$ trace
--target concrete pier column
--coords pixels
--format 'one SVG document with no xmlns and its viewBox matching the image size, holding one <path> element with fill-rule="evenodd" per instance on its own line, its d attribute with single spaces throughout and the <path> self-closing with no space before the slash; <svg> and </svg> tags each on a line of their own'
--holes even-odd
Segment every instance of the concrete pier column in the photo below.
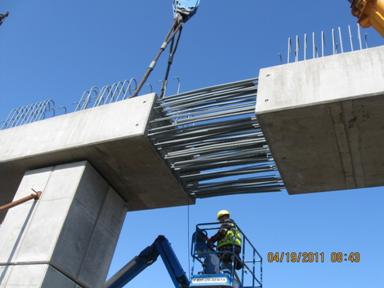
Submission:
<svg viewBox="0 0 384 288">
<path fill-rule="evenodd" d="M 101 287 L 105 280 L 126 212 L 124 201 L 109 185 L 87 161 L 55 166 L 26 172 L 18 188 L 15 199 L 19 199 L 31 193 L 32 188 L 42 192 L 41 200 L 28 202 L 9 210 L 0 228 L 0 287 L 27 287 L 66 288 L 85 287 L 94 288 Z"/>
</svg>

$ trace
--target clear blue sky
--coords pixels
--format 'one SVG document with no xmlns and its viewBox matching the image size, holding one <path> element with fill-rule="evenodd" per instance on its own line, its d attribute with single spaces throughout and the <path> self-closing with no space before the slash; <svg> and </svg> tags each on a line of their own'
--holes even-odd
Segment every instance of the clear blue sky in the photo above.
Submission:
<svg viewBox="0 0 384 288">
<path fill-rule="evenodd" d="M 0 4 L 0 11 L 8 10 L 12 13 L 0 30 L 0 119 L 3 120 L 12 108 L 52 97 L 58 105 L 68 105 L 78 100 L 83 90 L 93 85 L 101 85 L 132 77 L 140 78 L 163 39 L 172 19 L 170 0 L 134 1 L 112 0 L 108 1 L 88 0 L 2 0 Z M 264 264 L 264 286 L 270 288 L 291 287 L 300 288 L 341 287 L 356 288 L 360 287 L 381 288 L 384 282 L 382 248 L 384 241 L 384 194 L 381 188 L 368 189 L 296 196 L 290 196 L 286 193 L 235 196 L 202 200 L 190 208 L 190 230 L 196 223 L 214 221 L 217 210 L 225 208 L 231 211 L 233 216 L 264 256 L 270 251 L 325 251 L 361 252 L 361 264 L 298 264 Z M 202 0 L 200 11 L 185 28 L 173 75 L 181 77 L 184 90 L 257 76 L 259 68 L 279 64 L 278 53 L 286 53 L 287 36 L 315 32 L 355 23 L 346 0 L 306 1 L 302 0 L 278 1 L 239 0 L 235 1 Z M 185 269 L 188 270 L 187 241 L 187 207 L 128 213 L 111 268 L 112 274 L 161 234 L 169 238 Z M 126 287 L 146 288 L 155 286 L 167 288 L 173 286 L 160 260 Z M 164 69 L 162 64 L 150 80 L 156 87 Z M 382 44 L 383 40 L 371 33 L 368 39 L 372 45 Z"/>
</svg>

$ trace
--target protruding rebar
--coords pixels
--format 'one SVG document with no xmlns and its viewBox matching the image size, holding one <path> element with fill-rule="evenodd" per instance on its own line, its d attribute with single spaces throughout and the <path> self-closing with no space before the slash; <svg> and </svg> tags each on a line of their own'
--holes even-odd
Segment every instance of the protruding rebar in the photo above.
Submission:
<svg viewBox="0 0 384 288">
<path fill-rule="evenodd" d="M 351 51 L 354 51 L 354 47 L 353 40 L 352 30 L 350 25 L 348 25 L 348 29 L 349 37 L 350 47 Z"/>
<path fill-rule="evenodd" d="M 320 36 L 320 40 L 318 40 L 315 31 L 310 34 L 304 33 L 302 42 L 303 44 L 302 50 L 303 55 L 301 57 L 300 37 L 296 35 L 294 39 L 290 37 L 288 39 L 288 43 L 287 64 L 292 61 L 291 53 L 293 55 L 294 63 L 302 60 L 307 60 L 311 58 L 323 57 L 327 55 L 335 55 L 339 53 L 344 53 L 350 51 L 354 51 L 356 48 L 354 44 L 354 36 L 358 39 L 358 49 L 365 49 L 369 47 L 368 42 L 368 35 L 366 32 L 362 37 L 360 25 L 357 26 L 356 37 L 354 34 L 350 25 L 348 25 L 348 44 L 345 46 L 344 39 L 345 41 L 341 25 L 336 28 L 332 28 L 328 43 L 326 43 L 326 34 L 322 29 Z M 312 55 L 310 55 L 309 47 L 311 44 L 312 41 Z M 311 36 L 311 40 L 307 39 Z M 292 41 L 296 42 L 292 45 Z M 295 46 L 293 50 L 293 45 Z"/>
<path fill-rule="evenodd" d="M 325 55 L 325 36 L 324 31 L 321 31 L 321 57 L 324 57 Z"/>
<path fill-rule="evenodd" d="M 335 36 L 335 30 L 336 29 L 332 28 L 332 53 L 333 55 L 337 54 L 337 48 Z"/>
<path fill-rule="evenodd" d="M 308 45 L 307 40 L 307 35 L 305 32 L 304 37 L 304 41 L 302 42 L 304 42 L 303 46 L 304 44 L 303 56 L 304 60 L 307 60 L 307 43 Z"/>
<path fill-rule="evenodd" d="M 290 63 L 290 58 L 292 51 L 291 53 L 292 47 L 292 40 L 290 36 L 288 39 L 287 55 L 287 63 Z"/>
<path fill-rule="evenodd" d="M 315 32 L 312 32 L 312 58 L 316 58 L 316 37 Z"/>
<path fill-rule="evenodd" d="M 361 50 L 363 49 L 362 43 L 361 30 L 360 26 L 357 22 L 358 39 L 359 47 L 360 51 Z"/>
<path fill-rule="evenodd" d="M 33 191 L 34 192 L 29 195 L 20 199 L 14 201 L 10 203 L 0 206 L 0 212 L 3 212 L 8 210 L 12 208 L 22 204 L 31 200 L 38 200 L 41 196 L 42 192 L 40 191 L 36 191 L 32 189 Z"/>
<path fill-rule="evenodd" d="M 344 49 L 343 40 L 341 28 L 339 25 L 338 30 L 339 40 L 340 52 L 343 53 L 344 53 Z"/>
<path fill-rule="evenodd" d="M 46 118 L 55 116 L 57 114 L 56 111 L 55 104 L 53 100 L 47 100 L 41 101 L 36 103 L 18 107 L 12 110 L 8 115 L 7 120 L 3 121 L 0 129 L 5 129 L 14 127 L 45 119 Z"/>
<path fill-rule="evenodd" d="M 368 36 L 365 32 L 364 37 L 365 49 L 369 48 L 368 41 Z"/>
<path fill-rule="evenodd" d="M 136 79 L 132 78 L 128 80 L 119 81 L 108 85 L 106 85 L 101 88 L 94 86 L 89 89 L 84 91 L 79 101 L 76 106 L 75 111 L 77 111 L 99 106 L 119 101 L 124 100 L 132 96 L 133 92 L 137 87 L 137 83 Z M 148 83 L 147 84 L 152 92 L 152 85 Z"/>
</svg>

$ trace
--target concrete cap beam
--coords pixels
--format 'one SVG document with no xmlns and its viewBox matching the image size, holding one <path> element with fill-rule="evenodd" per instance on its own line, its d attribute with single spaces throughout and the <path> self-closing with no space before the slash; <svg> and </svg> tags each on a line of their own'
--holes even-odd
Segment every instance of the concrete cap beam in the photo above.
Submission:
<svg viewBox="0 0 384 288">
<path fill-rule="evenodd" d="M 146 134 L 147 127 L 156 97 L 154 93 L 118 102 L 56 117 L 13 128 L 0 131 L 0 204 L 10 202 L 25 171 L 48 166 L 85 160 L 89 161 L 110 184 L 127 202 L 129 210 L 137 210 L 182 205 L 193 202 L 187 195 L 170 170 L 152 146 Z"/>
</svg>

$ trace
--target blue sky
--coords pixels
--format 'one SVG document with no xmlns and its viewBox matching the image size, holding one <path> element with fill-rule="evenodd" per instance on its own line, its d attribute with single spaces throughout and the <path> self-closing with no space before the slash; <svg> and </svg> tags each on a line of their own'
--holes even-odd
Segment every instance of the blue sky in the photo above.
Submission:
<svg viewBox="0 0 384 288">
<path fill-rule="evenodd" d="M 48 0 L 2 0 L 0 4 L 0 11 L 10 10 L 11 14 L 0 30 L 0 119 L 4 120 L 8 112 L 14 107 L 52 98 L 60 106 L 76 102 L 84 90 L 94 85 L 102 85 L 133 77 L 140 78 L 162 41 L 172 21 L 171 1 L 157 0 L 148 1 Z M 264 256 L 271 251 L 301 252 L 314 251 L 329 253 L 333 251 L 361 252 L 362 261 L 358 264 L 333 264 L 328 260 L 323 264 L 264 264 L 264 285 L 269 288 L 292 287 L 298 288 L 343 287 L 383 287 L 384 279 L 381 251 L 384 240 L 384 229 L 382 224 L 384 195 L 380 188 L 358 190 L 291 196 L 285 192 L 269 194 L 235 196 L 202 200 L 190 208 L 190 232 L 196 223 L 214 221 L 217 210 L 224 208 L 231 211 L 235 219 Z M 313 1 L 294 0 L 290 1 L 270 1 L 240 0 L 236 1 L 202 0 L 199 12 L 185 27 L 172 75 L 181 77 L 183 90 L 255 77 L 261 67 L 279 64 L 278 53 L 286 54 L 287 38 L 296 34 L 318 32 L 340 26 L 344 28 L 356 21 L 350 14 L 348 2 L 331 0 Z M 188 231 L 186 207 L 128 213 L 111 268 L 112 274 L 161 234 L 167 235 L 185 269 L 188 270 Z M 126 287 L 142 288 L 153 287 L 173 287 L 162 262 L 158 261 Z M 157 88 L 164 71 L 164 58 L 149 81 Z M 372 45 L 383 44 L 383 40 L 370 30 L 368 41 Z"/>
</svg>

